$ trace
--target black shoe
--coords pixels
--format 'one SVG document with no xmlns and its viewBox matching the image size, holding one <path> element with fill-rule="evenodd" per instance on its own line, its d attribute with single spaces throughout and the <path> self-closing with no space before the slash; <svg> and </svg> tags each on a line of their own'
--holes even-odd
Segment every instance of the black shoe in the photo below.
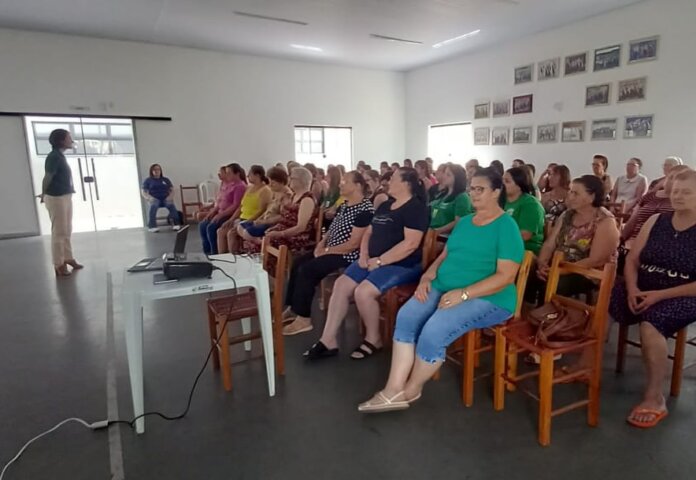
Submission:
<svg viewBox="0 0 696 480">
<path fill-rule="evenodd" d="M 339 351 L 338 348 L 334 348 L 330 349 L 325 346 L 321 341 L 317 341 L 310 349 L 303 353 L 303 355 L 306 359 L 311 361 L 335 356 L 337 355 Z"/>
</svg>

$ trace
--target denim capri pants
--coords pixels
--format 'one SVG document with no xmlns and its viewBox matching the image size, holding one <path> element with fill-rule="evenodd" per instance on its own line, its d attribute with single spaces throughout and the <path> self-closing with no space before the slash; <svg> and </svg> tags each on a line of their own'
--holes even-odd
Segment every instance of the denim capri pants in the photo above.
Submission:
<svg viewBox="0 0 696 480">
<path fill-rule="evenodd" d="M 493 326 L 504 322 L 511 317 L 512 313 L 493 304 L 486 300 L 476 298 L 464 301 L 453 307 L 446 309 L 438 309 L 438 303 L 444 293 L 432 288 L 426 300 L 422 303 L 413 297 L 398 311 L 393 340 L 404 343 L 416 344 L 416 353 L 424 362 L 433 363 L 445 360 L 446 348 L 458 338 L 469 331 Z"/>
<path fill-rule="evenodd" d="M 346 268 L 343 274 L 350 278 L 358 284 L 365 280 L 369 281 L 378 289 L 381 294 L 395 286 L 416 283 L 419 281 L 422 272 L 422 268 L 420 263 L 410 267 L 395 265 L 385 265 L 370 271 L 359 266 L 358 261 L 355 261 Z"/>
</svg>

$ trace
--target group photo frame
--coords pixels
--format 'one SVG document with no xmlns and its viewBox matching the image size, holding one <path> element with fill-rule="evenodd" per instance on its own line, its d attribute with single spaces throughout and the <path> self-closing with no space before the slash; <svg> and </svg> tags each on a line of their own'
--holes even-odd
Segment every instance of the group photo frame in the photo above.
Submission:
<svg viewBox="0 0 696 480">
<path fill-rule="evenodd" d="M 660 36 L 655 36 L 634 40 L 629 43 L 629 56 L 628 63 L 631 64 L 655 60 L 657 59 L 659 40 Z"/>
<path fill-rule="evenodd" d="M 537 126 L 537 143 L 554 143 L 558 141 L 558 124 L 545 124 Z"/>
<path fill-rule="evenodd" d="M 513 114 L 515 115 L 519 114 L 532 113 L 533 109 L 533 94 L 524 95 L 513 97 Z"/>
<path fill-rule="evenodd" d="M 621 44 L 600 48 L 595 50 L 594 55 L 594 64 L 593 71 L 596 72 L 620 67 L 621 57 Z"/>
</svg>

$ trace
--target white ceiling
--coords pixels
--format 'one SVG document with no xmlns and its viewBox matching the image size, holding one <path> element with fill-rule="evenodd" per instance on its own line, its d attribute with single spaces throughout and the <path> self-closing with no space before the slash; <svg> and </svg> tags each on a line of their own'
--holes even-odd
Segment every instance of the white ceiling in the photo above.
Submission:
<svg viewBox="0 0 696 480">
<path fill-rule="evenodd" d="M 0 0 L 0 27 L 34 30 L 155 43 L 222 51 L 290 58 L 372 68 L 404 71 L 460 54 L 573 22 L 642 0 L 49 0 Z M 295 20 L 308 25 L 270 21 L 236 15 L 235 11 Z M 369 38 L 372 33 L 423 42 L 419 45 L 393 42 Z M 480 34 L 434 49 L 433 44 L 479 29 Z M 293 48 L 291 44 L 321 47 L 321 52 L 304 51 Z"/>
</svg>

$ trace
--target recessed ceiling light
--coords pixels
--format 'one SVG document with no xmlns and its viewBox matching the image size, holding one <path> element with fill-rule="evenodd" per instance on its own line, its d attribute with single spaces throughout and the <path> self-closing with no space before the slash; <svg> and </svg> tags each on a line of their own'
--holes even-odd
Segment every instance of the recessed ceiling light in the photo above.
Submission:
<svg viewBox="0 0 696 480">
<path fill-rule="evenodd" d="M 476 35 L 482 30 L 478 29 L 471 32 L 455 37 L 451 38 L 435 44 L 434 43 L 433 48 L 439 48 L 443 46 L 447 45 L 456 41 L 462 40 Z"/>
<path fill-rule="evenodd" d="M 314 46 L 303 45 L 297 44 L 292 44 L 290 45 L 293 49 L 294 48 L 307 51 L 318 52 L 323 52 L 322 48 Z"/>
<path fill-rule="evenodd" d="M 423 44 L 423 42 L 395 37 L 387 36 L 384 35 L 371 33 L 370 37 L 377 39 L 384 40 L 392 42 L 400 42 L 410 44 Z"/>
</svg>

